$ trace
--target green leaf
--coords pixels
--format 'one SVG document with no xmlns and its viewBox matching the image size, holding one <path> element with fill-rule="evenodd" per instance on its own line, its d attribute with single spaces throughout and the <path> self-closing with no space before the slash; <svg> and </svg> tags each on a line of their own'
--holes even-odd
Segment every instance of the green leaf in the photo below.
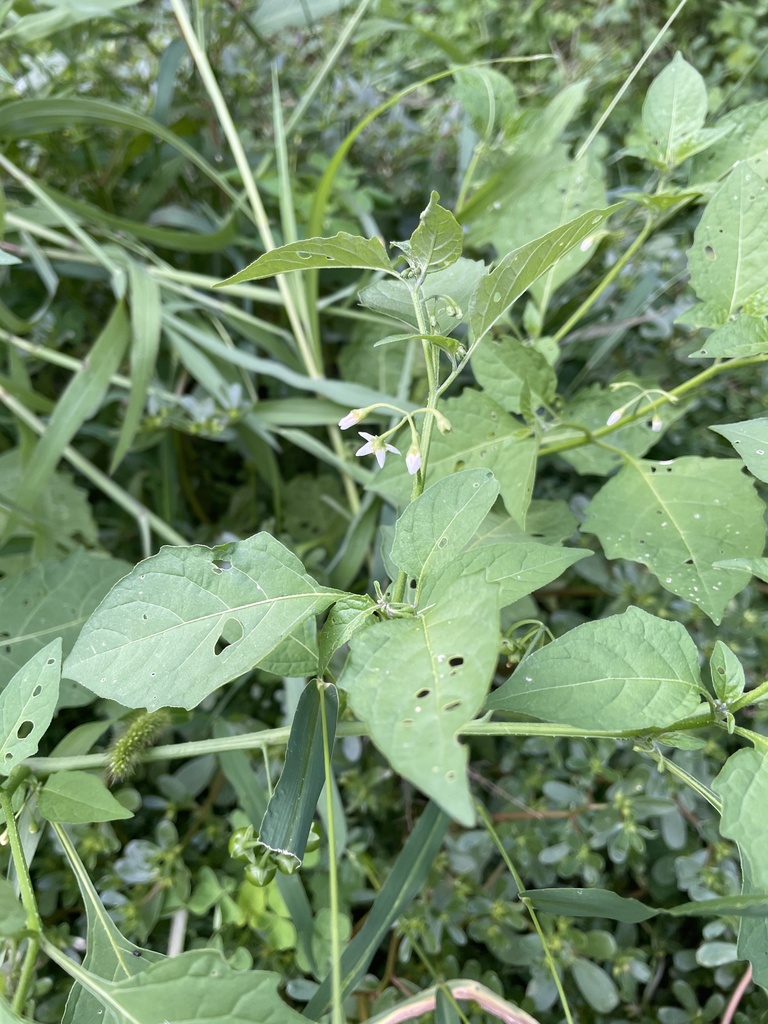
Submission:
<svg viewBox="0 0 768 1024">
<path fill-rule="evenodd" d="M 768 237 L 763 229 L 768 213 L 768 184 L 748 163 L 739 163 L 728 176 L 709 201 L 694 234 L 694 240 L 688 256 L 692 287 L 700 301 L 722 305 L 729 315 L 737 311 L 751 297 L 768 287 Z"/>
<path fill-rule="evenodd" d="M 32 756 L 36 753 L 41 739 L 49 726 L 56 708 L 61 672 L 61 639 L 56 639 L 33 655 L 15 674 L 0 695 L 0 775 L 8 775 L 24 758 Z"/>
<path fill-rule="evenodd" d="M 718 425 L 711 425 L 710 429 L 720 434 L 729 440 L 753 476 L 764 482 L 768 482 L 768 418 L 758 418 L 737 423 Z"/>
<path fill-rule="evenodd" d="M 459 578 L 481 572 L 487 583 L 498 584 L 498 604 L 501 609 L 512 604 L 561 576 L 569 566 L 591 555 L 590 551 L 573 548 L 555 547 L 531 541 L 520 541 L 511 543 L 507 541 L 473 546 L 459 555 L 445 572 L 441 573 L 433 582 L 429 579 L 422 595 L 422 604 L 427 603 L 456 586 Z"/>
<path fill-rule="evenodd" d="M 466 389 L 460 397 L 447 399 L 440 408 L 453 427 L 449 433 L 433 435 L 429 461 L 429 480 L 435 482 L 463 469 L 481 468 L 490 470 L 499 482 L 502 498 L 509 514 L 523 526 L 532 494 L 538 449 L 538 443 L 528 430 L 481 391 Z M 392 464 L 376 476 L 369 489 L 404 507 L 410 493 L 410 482 L 401 465 Z"/>
<path fill-rule="evenodd" d="M 302 691 L 291 726 L 282 772 L 270 800 L 259 831 L 259 843 L 273 852 L 287 854 L 300 866 L 305 854 L 307 840 L 319 798 L 325 783 L 323 726 L 320 702 L 325 701 L 328 747 L 333 749 L 338 711 L 338 692 L 332 684 L 311 681 Z"/>
<path fill-rule="evenodd" d="M 55 636 L 61 637 L 63 656 L 69 653 L 84 622 L 113 585 L 131 569 L 128 563 L 79 549 L 62 561 L 46 559 L 29 571 L 0 581 L 0 691 L 16 671 Z"/>
<path fill-rule="evenodd" d="M 146 969 L 149 963 L 163 959 L 161 954 L 136 946 L 121 934 L 107 912 L 67 832 L 60 825 L 54 825 L 55 832 L 75 876 L 86 911 L 87 930 L 86 939 L 86 952 L 82 968 L 107 981 L 118 981 L 132 976 Z M 76 983 L 70 991 L 61 1024 L 103 1024 L 104 1013 L 99 1002 L 93 995 Z"/>
<path fill-rule="evenodd" d="M 420 215 L 420 223 L 408 241 L 391 243 L 403 252 L 412 272 L 422 279 L 429 271 L 443 270 L 455 264 L 461 256 L 463 245 L 463 231 L 451 212 L 438 205 L 439 194 L 433 190 L 428 206 Z"/>
<path fill-rule="evenodd" d="M 395 921 L 401 918 L 411 901 L 424 885 L 442 845 L 451 818 L 431 802 L 426 808 L 408 837 L 376 897 L 361 926 L 344 950 L 341 957 L 341 994 L 344 999 L 356 986 L 368 968 L 375 954 L 386 937 Z M 305 1017 L 317 1021 L 328 1008 L 332 995 L 332 980 L 330 974 L 324 980 L 305 1009 Z"/>
<path fill-rule="evenodd" d="M 599 1013 L 609 1013 L 617 1007 L 620 1001 L 619 993 L 612 979 L 602 968 L 590 961 L 576 956 L 570 966 L 574 980 L 580 992 L 591 1007 Z"/>
<path fill-rule="evenodd" d="M 732 358 L 768 354 L 768 325 L 765 318 L 742 314 L 718 327 L 709 335 L 700 350 L 690 353 L 690 358 Z"/>
<path fill-rule="evenodd" d="M 125 819 L 133 817 L 133 813 L 117 801 L 98 777 L 85 771 L 61 771 L 50 776 L 38 796 L 37 806 L 41 815 L 49 821 L 76 824 Z"/>
<path fill-rule="evenodd" d="M 488 469 L 471 469 L 448 476 L 436 482 L 409 504 L 397 522 L 391 556 L 396 566 L 421 583 L 423 577 L 438 573 L 454 560 L 479 527 L 498 496 L 499 484 Z M 418 603 L 420 585 L 415 596 Z"/>
<path fill-rule="evenodd" d="M 602 210 L 592 210 L 526 244 L 504 257 L 496 268 L 486 277 L 481 280 L 471 299 L 469 312 L 470 332 L 473 343 L 479 341 L 491 328 L 514 302 L 542 275 L 575 246 L 585 242 L 600 229 L 607 219 L 624 205 L 620 202 Z"/>
<path fill-rule="evenodd" d="M 707 113 L 707 92 L 703 78 L 678 52 L 671 63 L 653 80 L 646 95 L 642 110 L 642 125 L 648 142 L 648 155 L 653 162 L 669 171 L 681 161 L 682 154 L 690 155 L 689 148 L 699 130 L 703 128 Z"/>
<path fill-rule="evenodd" d="M 631 606 L 625 613 L 579 626 L 526 658 L 514 673 L 486 702 L 487 709 L 531 715 L 547 721 L 600 731 L 642 731 L 647 728 L 664 728 L 696 713 L 700 706 L 699 690 L 701 686 L 695 645 L 681 624 L 662 620 Z"/>
<path fill-rule="evenodd" d="M 305 620 L 269 654 L 262 659 L 259 666 L 261 670 L 281 677 L 292 676 L 308 676 L 316 673 L 318 665 L 317 632 L 314 617 Z"/>
<path fill-rule="evenodd" d="M 537 910 L 544 912 L 572 917 L 593 917 L 610 919 L 632 924 L 648 920 L 657 915 L 660 911 L 647 907 L 636 899 L 622 897 L 610 890 L 591 888 L 548 888 L 520 891 L 520 899 L 529 900 Z"/>
<path fill-rule="evenodd" d="M 131 384 L 128 402 L 118 440 L 110 465 L 110 473 L 114 473 L 129 449 L 140 427 L 149 386 L 152 380 L 160 344 L 162 304 L 159 285 L 146 269 L 134 261 L 129 261 L 131 335 L 132 339 L 130 352 L 131 374 Z"/>
<path fill-rule="evenodd" d="M 319 635 L 319 649 L 320 655 L 319 674 L 324 675 L 334 653 L 350 641 L 357 632 L 371 625 L 378 605 L 367 595 L 356 595 L 350 594 L 336 602 L 329 613 Z"/>
<path fill-rule="evenodd" d="M 12 883 L 7 878 L 0 878 L 0 936 L 7 938 L 13 937 L 24 931 L 27 925 L 26 914 Z"/>
<path fill-rule="evenodd" d="M 749 160 L 756 171 L 765 177 L 768 173 L 768 100 L 757 103 L 739 105 L 717 120 L 717 126 L 726 136 L 706 153 L 695 161 L 692 174 L 695 181 L 714 181 L 721 177 L 738 162 Z"/>
<path fill-rule="evenodd" d="M 450 267 L 428 275 L 422 287 L 430 320 L 430 331 L 448 336 L 466 317 L 471 296 L 476 286 L 486 273 L 484 262 L 461 258 Z M 413 294 L 406 281 L 398 278 L 377 281 L 366 287 L 359 293 L 359 300 L 365 306 L 374 311 L 401 321 L 416 331 L 420 330 L 414 307 Z"/>
<path fill-rule="evenodd" d="M 765 856 L 765 816 L 768 805 L 768 755 L 756 749 L 741 749 L 729 757 L 712 785 L 723 801 L 720 831 L 723 836 L 736 842 L 739 849 L 742 871 L 742 895 L 768 894 L 768 862 Z M 741 922 L 738 943 L 738 956 L 752 962 L 754 982 L 768 988 L 768 918 L 744 917 Z"/>
<path fill-rule="evenodd" d="M 476 818 L 466 773 L 469 750 L 458 742 L 457 733 L 481 708 L 497 663 L 499 639 L 496 591 L 476 575 L 466 581 L 460 592 L 442 599 L 414 617 L 389 620 L 367 629 L 350 640 L 350 654 L 338 685 L 348 691 L 351 709 L 368 727 L 372 739 L 397 772 L 415 784 L 458 822 L 470 827 Z"/>
<path fill-rule="evenodd" d="M 319 237 L 292 242 L 268 251 L 241 271 L 218 283 L 215 287 L 223 287 L 253 280 L 259 280 L 280 274 L 298 270 L 336 268 L 351 268 L 377 270 L 394 274 L 390 260 L 382 243 L 377 237 L 368 239 L 343 232 L 329 238 Z"/>
<path fill-rule="evenodd" d="M 304 573 L 302 563 L 280 543 L 264 532 L 248 539 L 211 548 L 200 545 L 184 548 L 163 547 L 159 554 L 139 563 L 108 595 L 87 622 L 65 665 L 65 673 L 95 692 L 131 707 L 181 706 L 191 709 L 218 687 L 255 667 L 306 619 L 327 607 L 340 594 L 322 587 Z"/>
<path fill-rule="evenodd" d="M 106 1010 L 117 1014 L 120 1024 L 160 1024 L 164 1020 L 182 1020 L 187 1024 L 212 1024 L 226 1020 L 228 1024 L 306 1024 L 305 1018 L 284 1003 L 277 993 L 280 976 L 273 972 L 239 970 L 231 967 L 217 949 L 191 951 L 153 963 L 135 976 L 113 983 L 97 978 L 60 954 L 57 961 L 100 1001 Z"/>
<path fill-rule="evenodd" d="M 720 567 L 728 569 L 741 570 L 758 577 L 765 582 L 768 582 L 768 557 L 759 557 L 757 558 L 737 558 L 714 563 L 715 569 Z"/>
<path fill-rule="evenodd" d="M 763 550 L 763 504 L 754 491 L 754 485 L 735 460 L 686 457 L 665 463 L 631 461 L 597 493 L 590 504 L 581 530 L 597 534 L 608 558 L 629 558 L 642 563 L 657 577 L 664 588 L 699 606 L 717 624 L 730 599 L 746 585 L 746 576 L 737 570 L 714 567 L 714 563 L 727 558 L 757 555 Z"/>
<path fill-rule="evenodd" d="M 714 692 L 718 699 L 727 704 L 738 699 L 743 694 L 745 686 L 745 677 L 744 670 L 738 658 L 722 641 L 717 640 L 710 659 L 710 671 Z"/>
<path fill-rule="evenodd" d="M 51 10 L 25 15 L 0 34 L 0 40 L 14 39 L 20 46 L 27 46 L 31 43 L 72 27 L 85 21 L 109 16 L 112 12 L 130 5 L 134 0 L 70 0 L 65 4 L 55 4 Z"/>
<path fill-rule="evenodd" d="M 37 499 L 53 473 L 64 450 L 85 421 L 94 416 L 100 407 L 108 388 L 110 378 L 118 369 L 130 336 L 128 319 L 125 307 L 121 301 L 116 307 L 90 351 L 82 369 L 73 376 L 57 403 L 45 433 L 36 445 L 33 456 L 26 468 L 16 500 L 20 506 L 32 506 Z"/>
<path fill-rule="evenodd" d="M 509 336 L 495 338 L 488 338 L 478 347 L 471 360 L 472 369 L 485 394 L 491 398 L 509 412 L 520 413 L 522 394 L 526 387 L 530 389 L 533 407 L 550 405 L 554 398 L 557 384 L 556 375 L 542 348 L 535 344 L 524 344 Z"/>
</svg>

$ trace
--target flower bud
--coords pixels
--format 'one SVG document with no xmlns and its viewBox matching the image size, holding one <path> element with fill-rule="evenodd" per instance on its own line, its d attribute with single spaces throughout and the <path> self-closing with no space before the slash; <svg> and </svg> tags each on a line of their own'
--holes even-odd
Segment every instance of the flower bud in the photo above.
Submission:
<svg viewBox="0 0 768 1024">
<path fill-rule="evenodd" d="M 338 422 L 338 425 L 341 430 L 345 430 L 354 425 L 360 422 L 363 416 L 364 410 L 359 409 L 352 410 Z"/>
<path fill-rule="evenodd" d="M 406 466 L 410 475 L 415 475 L 421 467 L 422 460 L 418 444 L 415 440 L 410 447 L 405 457 Z"/>
</svg>

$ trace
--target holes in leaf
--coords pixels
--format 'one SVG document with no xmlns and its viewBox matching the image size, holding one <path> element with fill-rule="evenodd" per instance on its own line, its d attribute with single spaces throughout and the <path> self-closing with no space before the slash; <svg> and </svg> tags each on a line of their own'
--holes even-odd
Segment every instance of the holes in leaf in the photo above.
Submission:
<svg viewBox="0 0 768 1024">
<path fill-rule="evenodd" d="M 222 654 L 226 648 L 235 644 L 243 637 L 243 628 L 240 622 L 235 619 L 229 619 L 223 625 L 220 634 L 215 643 L 214 648 L 214 653 L 217 657 Z"/>
<path fill-rule="evenodd" d="M 224 571 L 228 571 L 232 568 L 232 564 L 230 561 L 222 559 L 216 559 L 212 561 L 212 567 L 215 573 L 219 574 Z"/>
<path fill-rule="evenodd" d="M 684 564 L 689 565 L 693 565 L 694 563 L 692 559 L 687 559 Z"/>
<path fill-rule="evenodd" d="M 449 771 L 445 773 L 445 778 L 447 782 L 454 782 L 456 779 L 456 771 Z"/>
<path fill-rule="evenodd" d="M 50 666 L 55 664 L 56 660 L 55 658 L 48 658 L 46 664 Z"/>
<path fill-rule="evenodd" d="M 8 751 L 5 755 L 5 761 L 8 762 L 12 761 L 14 756 L 12 752 Z"/>
<path fill-rule="evenodd" d="M 31 697 L 35 697 L 39 696 L 42 692 L 42 686 L 38 684 L 34 689 L 32 692 Z"/>
<path fill-rule="evenodd" d="M 710 260 L 716 259 L 715 251 L 712 246 L 706 245 L 704 248 L 705 257 Z"/>
<path fill-rule="evenodd" d="M 438 548 L 443 549 L 447 544 L 447 538 L 443 536 L 439 539 L 437 544 Z"/>
<path fill-rule="evenodd" d="M 410 726 L 414 724 L 414 720 L 411 718 L 406 718 L 402 720 L 402 724 L 408 726 Z"/>
<path fill-rule="evenodd" d="M 466 464 L 464 460 L 459 460 L 455 463 L 453 471 L 457 472 L 465 468 Z"/>
<path fill-rule="evenodd" d="M 409 587 L 412 589 L 416 589 L 417 585 L 417 580 L 413 578 L 409 580 Z"/>
<path fill-rule="evenodd" d="M 462 700 L 455 700 L 445 704 L 442 709 L 445 712 L 449 712 L 460 708 L 462 704 Z"/>
<path fill-rule="evenodd" d="M 449 659 L 449 664 L 452 668 L 456 668 L 461 666 L 464 662 L 463 656 L 455 656 Z"/>
<path fill-rule="evenodd" d="M 34 723 L 28 720 L 24 720 L 18 727 L 16 735 L 18 739 L 22 740 L 28 737 L 34 728 Z"/>
<path fill-rule="evenodd" d="M 415 695 L 415 699 L 423 699 L 429 696 L 431 692 L 429 688 L 423 688 L 417 691 Z"/>
</svg>

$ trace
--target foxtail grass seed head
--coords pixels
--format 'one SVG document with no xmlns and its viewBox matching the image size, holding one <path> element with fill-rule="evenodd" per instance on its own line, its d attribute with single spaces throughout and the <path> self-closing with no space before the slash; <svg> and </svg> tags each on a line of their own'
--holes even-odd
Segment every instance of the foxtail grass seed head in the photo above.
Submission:
<svg viewBox="0 0 768 1024">
<path fill-rule="evenodd" d="M 124 781 L 133 775 L 140 762 L 142 754 L 171 723 L 171 714 L 169 709 L 160 709 L 153 712 L 143 711 L 136 714 L 114 743 L 109 753 L 107 772 L 108 781 L 112 783 Z"/>
</svg>

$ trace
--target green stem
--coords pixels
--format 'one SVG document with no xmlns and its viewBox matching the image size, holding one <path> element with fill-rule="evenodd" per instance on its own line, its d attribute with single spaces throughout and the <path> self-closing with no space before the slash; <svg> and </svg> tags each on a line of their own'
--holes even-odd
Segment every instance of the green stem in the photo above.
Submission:
<svg viewBox="0 0 768 1024">
<path fill-rule="evenodd" d="M 726 370 L 738 369 L 768 361 L 768 354 L 737 358 L 712 365 L 678 386 L 623 417 L 614 423 L 591 431 L 591 440 L 587 440 L 584 436 L 561 441 L 543 442 L 540 451 L 541 456 L 554 454 L 580 447 L 595 440 L 608 435 L 652 413 L 660 407 L 682 397 Z"/>
<path fill-rule="evenodd" d="M 22 1014 L 32 980 L 35 964 L 39 950 L 42 931 L 42 925 L 26 860 L 17 827 L 11 797 L 7 790 L 0 788 L 0 809 L 4 814 L 11 853 L 19 884 L 21 900 L 26 913 L 27 925 L 30 935 L 12 1006 L 13 1011 L 18 1014 Z"/>
<path fill-rule="evenodd" d="M 718 814 L 722 814 L 722 803 L 712 790 L 671 760 L 667 758 L 660 752 L 656 750 L 648 750 L 643 748 L 641 752 L 647 755 L 662 768 L 682 781 L 713 807 Z"/>
<path fill-rule="evenodd" d="M 768 680 L 745 694 L 729 705 L 729 709 L 733 714 L 744 707 L 760 701 L 768 694 Z"/>
<path fill-rule="evenodd" d="M 318 683 L 322 687 L 320 695 L 320 705 L 322 728 L 327 822 L 328 820 L 329 897 L 331 916 L 331 950 L 332 1024 L 344 1024 L 341 969 L 341 944 L 339 930 L 339 894 L 332 778 L 331 753 L 328 731 L 327 713 L 325 699 L 325 685 Z"/>
<path fill-rule="evenodd" d="M 541 926 L 536 911 L 528 898 L 520 897 L 530 916 L 541 943 L 549 969 L 553 979 L 563 1009 L 567 1024 L 573 1024 L 573 1019 L 565 992 L 546 936 Z M 507 852 L 486 810 L 480 803 L 476 802 L 475 806 L 515 883 L 519 894 L 526 888 L 521 878 Z"/>
</svg>

